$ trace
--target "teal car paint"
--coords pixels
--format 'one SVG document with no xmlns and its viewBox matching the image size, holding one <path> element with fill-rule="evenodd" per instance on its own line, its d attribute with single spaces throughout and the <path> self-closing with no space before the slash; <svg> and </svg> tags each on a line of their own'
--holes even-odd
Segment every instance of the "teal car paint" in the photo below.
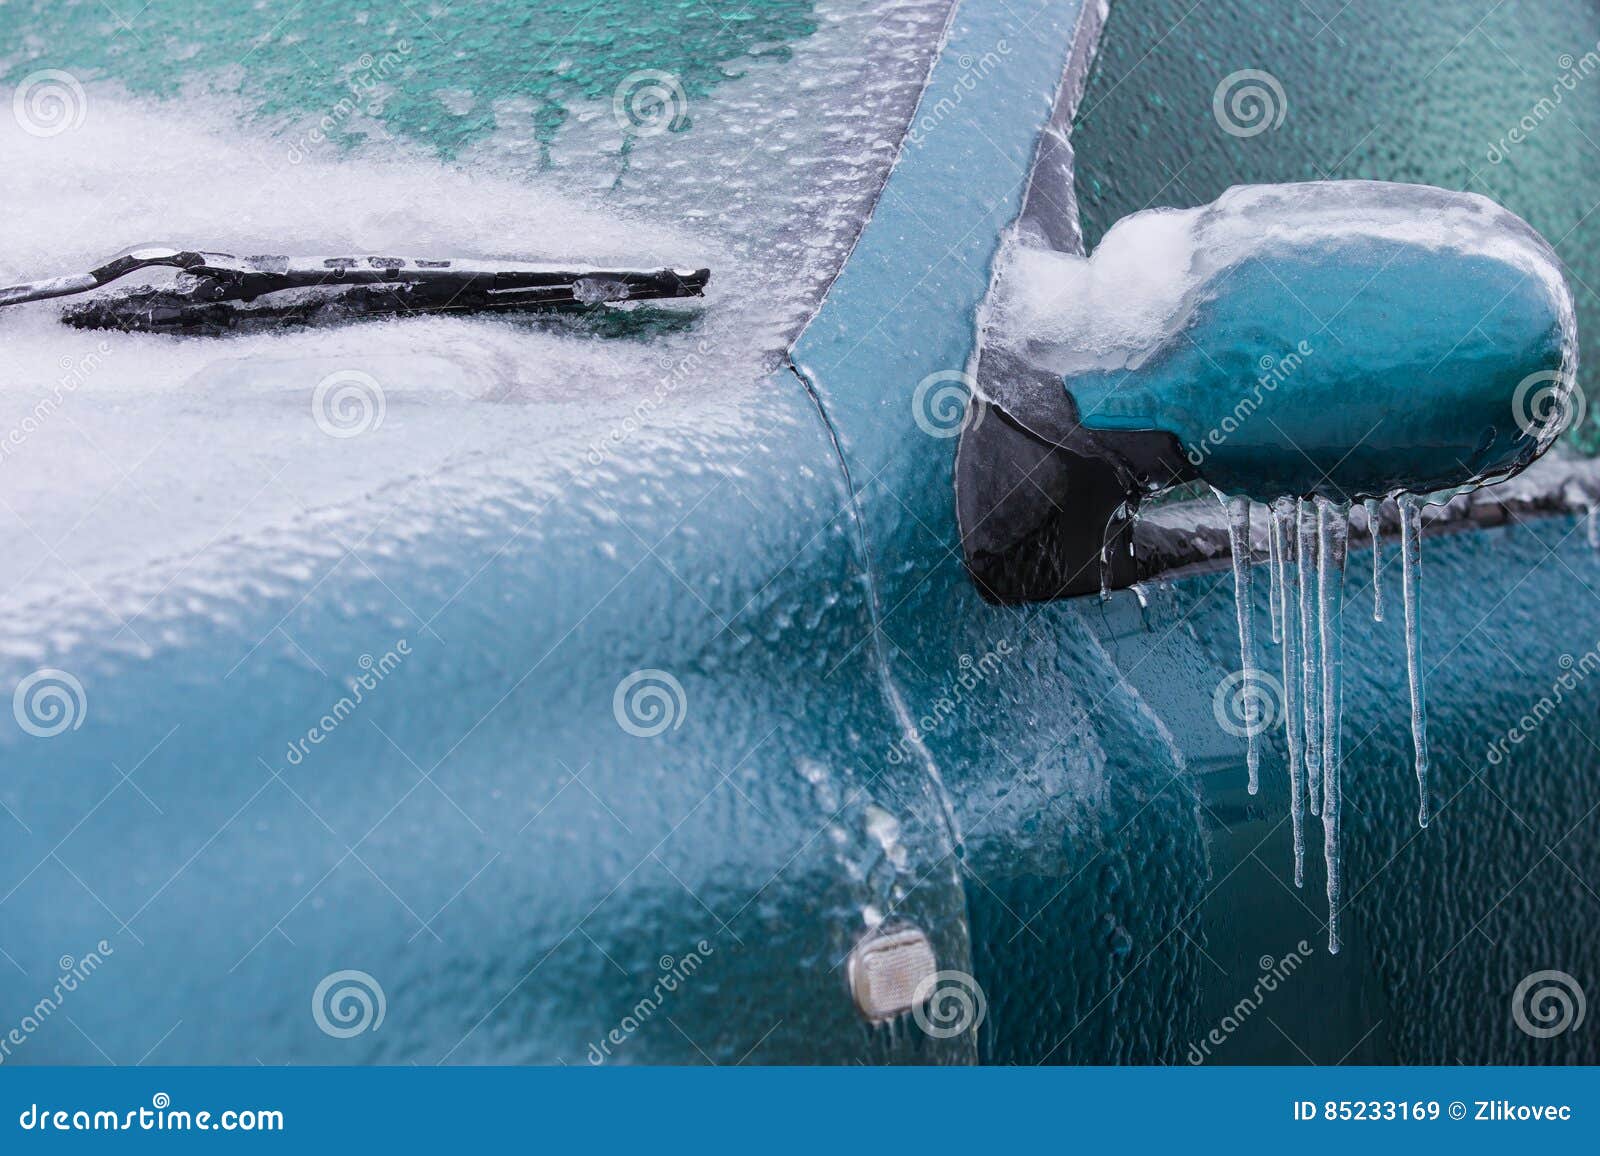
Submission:
<svg viewBox="0 0 1600 1156">
<path fill-rule="evenodd" d="M 1340 502 L 1442 490 L 1514 472 L 1554 443 L 1578 371 L 1573 300 L 1553 250 L 1523 222 L 1482 198 L 1412 186 L 1359 182 L 1325 182 L 1233 190 L 1197 216 L 1196 286 L 1185 291 L 1172 333 L 1151 335 L 1149 347 L 1120 365 L 1067 375 L 1065 384 L 1085 425 L 1096 430 L 1167 430 L 1178 439 L 1189 462 L 1214 488 L 1264 501 L 1315 494 Z M 1264 233 L 1221 255 L 1229 222 Z M 1396 211 L 1443 227 L 1397 222 Z M 1542 389 L 1547 413 L 1528 400 Z M 1286 234 L 1279 240 L 1266 231 L 1274 223 Z M 1317 217 L 1340 223 L 1318 230 Z"/>
<path fill-rule="evenodd" d="M 1345 951 L 1326 954 L 1318 866 L 1292 886 L 1282 739 L 1263 739 L 1261 795 L 1244 794 L 1244 741 L 1218 727 L 1212 691 L 1239 662 L 1229 579 L 1213 569 L 1097 599 L 1000 606 L 984 599 L 964 566 L 953 489 L 960 416 L 993 272 L 1063 86 L 1081 84 L 1102 12 L 1077 0 L 963 0 L 954 8 L 842 270 L 786 306 L 771 364 L 694 390 L 617 391 L 507 403 L 394 390 L 374 438 L 338 443 L 292 426 L 266 444 L 238 444 L 214 404 L 220 392 L 242 413 L 290 413 L 221 372 L 204 389 L 126 399 L 85 392 L 127 425 L 160 427 L 194 456 L 219 437 L 244 471 L 401 447 L 416 460 L 352 457 L 393 470 L 296 510 L 147 587 L 136 573 L 95 580 L 105 602 L 91 613 L 17 596 L 2 658 L 7 687 L 42 669 L 71 673 L 83 693 L 73 724 L 48 737 L 0 727 L 0 1008 L 32 1009 L 70 957 L 102 960 L 5 1063 L 1499 1062 L 1596 1059 L 1592 1034 L 1537 1040 L 1515 1029 L 1505 1005 L 1519 978 L 1541 966 L 1597 974 L 1582 850 L 1594 847 L 1600 763 L 1567 722 L 1530 729 L 1512 761 L 1488 761 L 1484 720 L 1529 711 L 1569 658 L 1600 640 L 1549 625 L 1549 607 L 1587 607 L 1593 562 L 1577 519 L 1559 518 L 1430 540 L 1422 627 L 1432 667 L 1438 819 L 1418 833 L 1396 622 L 1368 623 L 1361 567 L 1352 561 L 1345 629 L 1347 789 Z M 863 1017 L 852 998 L 848 959 L 862 938 L 896 926 L 921 929 L 941 970 L 967 974 L 983 992 L 983 1017 L 948 1035 Z M 318 999 L 350 972 L 382 989 L 382 1023 L 351 1034 Z M 626 339 L 684 341 L 732 307 L 714 276 L 708 311 L 687 321 L 648 315 Z M 804 47 L 813 7 L 777 5 L 741 45 Z M 598 166 L 625 202 L 647 157 L 634 145 Z M 51 509 L 46 478 L 6 497 L 15 510 Z M 436 137 L 446 156 L 478 139 L 469 124 Z M 577 117 L 532 138 L 557 148 Z M 713 106 L 673 135 L 703 132 Z M 1276 661 L 1260 630 L 1258 666 Z"/>
</svg>

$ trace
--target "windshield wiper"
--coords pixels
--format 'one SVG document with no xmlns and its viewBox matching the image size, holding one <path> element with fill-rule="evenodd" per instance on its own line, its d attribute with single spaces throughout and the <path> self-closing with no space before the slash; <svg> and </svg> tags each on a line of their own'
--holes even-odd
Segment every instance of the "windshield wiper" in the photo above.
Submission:
<svg viewBox="0 0 1600 1156">
<path fill-rule="evenodd" d="M 65 311 L 61 319 L 78 327 L 186 333 L 217 333 L 246 321 L 305 324 L 370 315 L 536 309 L 606 305 L 623 302 L 700 296 L 710 277 L 709 269 L 592 267 L 503 260 L 423 259 L 376 255 L 322 257 L 244 256 L 166 248 L 135 249 L 90 271 L 0 289 L 0 307 L 84 293 L 142 269 L 167 266 L 181 271 L 172 287 L 138 289 L 94 299 Z"/>
</svg>

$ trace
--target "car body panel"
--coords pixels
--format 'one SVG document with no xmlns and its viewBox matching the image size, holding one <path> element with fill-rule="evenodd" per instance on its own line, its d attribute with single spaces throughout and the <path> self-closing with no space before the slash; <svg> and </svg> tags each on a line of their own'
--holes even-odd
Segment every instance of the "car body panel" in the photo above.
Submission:
<svg viewBox="0 0 1600 1156">
<path fill-rule="evenodd" d="M 1216 726 L 1211 696 L 1238 659 L 1228 584 L 1214 571 L 1142 591 L 1016 608 L 985 603 L 962 568 L 951 487 L 956 440 L 916 407 L 922 382 L 970 366 L 992 264 L 1061 91 L 1097 17 L 1074 0 L 964 0 L 952 18 L 897 165 L 788 366 L 672 395 L 643 422 L 626 392 L 488 409 L 478 399 L 392 398 L 384 429 L 416 446 L 441 429 L 451 444 L 409 478 L 389 459 L 341 450 L 347 490 L 179 567 L 92 581 L 110 607 L 86 616 L 83 595 L 15 604 L 5 684 L 44 664 L 73 672 L 87 693 L 81 725 L 48 739 L 5 729 L 0 914 L 3 1006 L 29 1009 L 61 963 L 105 940 L 116 949 L 65 1010 L 6 1062 L 1185 1062 L 1267 966 L 1305 945 L 1306 967 L 1213 1053 L 1226 1061 L 1591 1058 L 1591 1036 L 1543 1052 L 1509 1026 L 1505 984 L 1536 965 L 1594 971 L 1576 857 L 1531 852 L 1583 820 L 1572 846 L 1593 847 L 1592 761 L 1565 727 L 1540 730 L 1514 782 L 1454 777 L 1447 761 L 1476 749 L 1481 711 L 1526 701 L 1562 648 L 1545 608 L 1579 598 L 1589 560 L 1569 519 L 1430 542 L 1423 637 L 1446 658 L 1433 680 L 1442 797 L 1436 828 L 1414 832 L 1397 620 L 1365 627 L 1356 552 L 1347 629 L 1351 903 L 1345 953 L 1326 955 L 1315 865 L 1298 895 L 1288 874 L 1282 759 L 1269 743 L 1260 797 L 1244 797 L 1243 743 Z M 941 968 L 970 974 L 986 995 L 986 1018 L 949 1037 L 862 1019 L 851 1000 L 844 959 L 862 935 L 893 920 L 927 932 Z M 362 971 L 387 997 L 382 1025 L 347 1038 L 320 1028 L 312 1003 L 323 980 Z M 202 447 L 216 424 L 209 398 L 128 402 L 125 417 Z M 653 677 L 665 715 L 629 715 L 625 687 Z M 326 727 L 353 677 L 388 672 Z M 109 610 L 144 604 L 134 638 Z"/>
</svg>

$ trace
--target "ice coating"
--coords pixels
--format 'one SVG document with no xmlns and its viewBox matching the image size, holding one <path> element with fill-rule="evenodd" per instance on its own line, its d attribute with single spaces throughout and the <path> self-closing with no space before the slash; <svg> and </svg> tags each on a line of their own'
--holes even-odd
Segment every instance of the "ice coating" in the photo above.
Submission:
<svg viewBox="0 0 1600 1156">
<path fill-rule="evenodd" d="M 1254 692 L 1254 654 L 1252 574 L 1252 563 L 1249 556 L 1251 505 L 1247 497 L 1223 498 L 1228 520 L 1235 593 L 1236 617 L 1239 634 L 1241 655 L 1242 700 L 1246 710 L 1245 729 L 1247 744 L 1248 790 L 1253 796 L 1259 789 L 1259 754 L 1257 735 L 1260 728 L 1256 715 L 1261 709 Z"/>
<path fill-rule="evenodd" d="M 1372 559 L 1373 620 L 1380 623 L 1383 619 L 1381 523 L 1380 516 L 1380 503 L 1375 499 L 1365 499 L 1364 507 L 1367 518 Z"/>
<path fill-rule="evenodd" d="M 1404 621 L 1408 678 L 1411 701 L 1411 723 L 1419 797 L 1418 824 L 1425 828 L 1430 821 L 1429 788 L 1430 761 L 1427 741 L 1425 675 L 1421 666 L 1419 606 L 1421 575 L 1420 511 L 1414 497 L 1406 496 L 1400 500 L 1402 543 Z"/>
<path fill-rule="evenodd" d="M 992 333 L 1006 344 L 1028 347 L 1054 373 L 1134 365 L 1172 325 L 1181 308 L 1186 285 L 1192 281 L 1199 210 L 1156 209 L 1122 219 L 1108 231 L 1092 255 L 1084 257 L 1033 246 L 1017 246 L 1011 250 L 998 289 Z"/>
<path fill-rule="evenodd" d="M 1010 402 L 1018 413 L 1039 404 L 1033 394 L 1059 380 L 1079 423 L 1094 431 L 1168 431 L 1195 470 L 1214 487 L 1269 503 L 1281 494 L 1317 494 L 1343 502 L 1478 483 L 1516 471 L 1554 442 L 1572 390 L 1577 357 L 1572 299 L 1554 251 L 1525 222 L 1481 196 L 1421 186 L 1352 181 L 1236 187 L 1206 207 L 1141 212 L 1118 222 L 1088 258 L 1015 244 L 1000 277 L 991 338 L 1038 375 L 990 390 L 1033 391 Z M 1531 405 L 1521 384 L 1530 380 L 1545 382 Z"/>
<path fill-rule="evenodd" d="M 1340 918 L 1343 866 L 1341 821 L 1342 809 L 1341 725 L 1342 721 L 1342 603 L 1348 527 L 1348 509 L 1319 498 L 1318 515 L 1319 624 L 1324 718 L 1322 813 L 1328 911 L 1328 941 L 1330 954 L 1341 950 Z"/>
<path fill-rule="evenodd" d="M 1063 387 L 1069 417 L 1090 431 L 1166 431 L 1227 510 L 1244 700 L 1254 703 L 1256 675 L 1249 526 L 1252 501 L 1270 505 L 1269 564 L 1271 639 L 1281 647 L 1297 884 L 1303 881 L 1303 806 L 1322 819 L 1331 951 L 1339 951 L 1342 895 L 1342 619 L 1351 504 L 1363 501 L 1371 538 L 1375 620 L 1383 620 L 1379 501 L 1400 497 L 1407 652 L 1421 824 L 1429 822 L 1425 687 L 1419 644 L 1420 544 L 1416 495 L 1474 487 L 1510 476 L 1552 445 L 1571 410 L 1577 354 L 1572 298 L 1554 250 L 1526 223 L 1482 196 L 1421 186 L 1355 181 L 1232 188 L 1210 206 L 1146 211 L 1118 221 L 1089 257 L 1047 250 L 1019 236 L 1004 259 L 988 334 L 1014 362 L 1039 372 L 988 383 L 992 391 Z M 1249 791 L 1259 789 L 1257 729 L 1248 727 L 1246 754 Z M 1039 411 L 1036 397 L 990 398 L 1021 415 Z M 1293 598 L 1286 563 L 1292 547 L 1296 561 Z"/>
<path fill-rule="evenodd" d="M 1272 536 L 1275 547 L 1275 585 L 1278 591 L 1281 622 L 1281 666 L 1284 691 L 1283 714 L 1287 740 L 1295 887 L 1303 887 L 1305 842 L 1304 827 L 1305 795 L 1306 790 L 1304 753 L 1301 746 L 1302 724 L 1297 683 L 1302 677 L 1301 638 L 1298 634 L 1298 606 L 1291 608 L 1288 603 L 1290 588 L 1288 570 L 1290 556 L 1294 553 L 1296 538 L 1296 502 L 1286 497 L 1273 505 L 1272 512 Z"/>
<path fill-rule="evenodd" d="M 292 164 L 226 127 L 220 108 L 179 110 L 104 94 L 79 130 L 51 138 L 30 137 L 10 118 L 0 119 L 0 146 L 10 163 L 0 168 L 0 284 L 89 269 L 128 247 L 159 241 L 226 252 L 397 253 L 414 256 L 548 257 L 593 263 L 633 260 L 685 263 L 701 252 L 739 282 L 724 247 L 702 235 L 581 203 L 550 188 L 532 188 L 508 177 L 445 166 L 422 157 L 348 158 L 317 154 Z M 224 342 L 156 340 L 115 333 L 78 334 L 57 321 L 62 304 L 15 307 L 0 317 L 8 356 L 0 373 L 0 390 L 20 390 L 56 379 L 63 356 L 108 345 L 102 356 L 125 391 L 181 391 L 197 373 L 225 362 L 279 358 L 308 370 L 323 359 L 330 370 L 384 362 L 386 384 L 451 393 L 537 398 L 566 391 L 587 365 L 586 385 L 603 385 L 612 372 L 655 373 L 646 344 L 610 342 L 599 359 L 593 342 L 528 326 L 472 325 L 469 342 L 459 325 L 443 319 L 230 338 Z M 120 287 L 170 281 L 171 271 L 152 270 L 131 276 Z M 411 382 L 395 381 L 391 375 L 414 358 L 421 359 Z M 460 371 L 441 374 L 439 362 L 460 360 Z"/>
<path fill-rule="evenodd" d="M 60 324 L 54 301 L 0 311 L 0 440 L 18 435 L 0 456 L 10 510 L 0 511 L 11 548 L 0 562 L 0 583 L 74 632 L 109 599 L 124 618 L 139 614 L 149 595 L 109 598 L 107 571 L 147 575 L 152 592 L 210 543 L 253 542 L 323 517 L 367 526 L 384 515 L 386 492 L 428 478 L 406 509 L 419 526 L 457 516 L 442 496 L 452 478 L 468 489 L 489 471 L 539 485 L 566 469 L 590 474 L 609 465 L 615 433 L 667 424 L 666 412 L 743 394 L 777 367 L 851 246 L 890 165 L 948 13 L 948 0 L 816 5 L 817 30 L 784 57 L 752 58 L 694 107 L 692 131 L 635 139 L 620 162 L 622 137 L 608 96 L 578 109 L 546 155 L 525 121 L 488 91 L 474 94 L 480 108 L 493 106 L 495 130 L 447 163 L 432 149 L 377 135 L 366 146 L 294 149 L 304 126 L 275 124 L 191 74 L 175 100 L 131 97 L 114 84 L 84 77 L 89 113 L 73 131 L 42 139 L 0 114 L 0 285 L 79 271 L 137 244 L 176 243 L 242 253 L 398 252 L 414 256 L 597 258 L 710 265 L 713 280 L 703 301 L 615 311 L 608 328 L 523 317 L 427 317 L 211 339 L 79 331 Z M 310 421 L 314 389 L 329 373 L 366 373 L 382 387 L 386 407 L 379 436 L 332 440 Z M 54 644 L 45 629 L 18 614 L 0 649 L 37 656 Z M 244 571 L 217 578 L 218 589 L 237 590 L 254 580 Z M 41 400 L 60 416 L 33 429 Z M 116 486 L 129 501 L 99 500 Z"/>
<path fill-rule="evenodd" d="M 1321 724 L 1318 710 L 1320 703 L 1315 622 L 1317 538 L 1314 507 L 1307 501 L 1301 498 L 1296 504 L 1297 578 L 1302 656 L 1302 701 L 1304 706 L 1305 768 L 1307 779 L 1307 801 L 1310 812 L 1314 815 L 1319 813 L 1321 796 Z"/>
<path fill-rule="evenodd" d="M 1268 507 L 1270 604 L 1280 606 L 1282 711 L 1286 740 L 1295 886 L 1304 885 L 1305 811 L 1321 817 L 1327 890 L 1330 952 L 1341 950 L 1340 912 L 1343 894 L 1342 804 L 1343 800 L 1343 617 L 1347 555 L 1350 542 L 1350 506 L 1324 499 L 1283 497 Z M 1399 500 L 1403 576 L 1404 644 L 1411 696 L 1409 722 L 1415 753 L 1419 825 L 1427 827 L 1430 817 L 1425 675 L 1420 648 L 1421 497 L 1403 494 Z M 1260 696 L 1248 685 L 1256 676 L 1251 567 L 1248 530 L 1252 514 L 1248 500 L 1218 493 L 1228 517 L 1245 698 L 1253 710 Z M 1247 750 L 1248 791 L 1255 795 L 1259 782 L 1255 756 L 1256 728 L 1251 728 Z M 1376 551 L 1379 519 L 1371 507 L 1366 511 Z"/>
<path fill-rule="evenodd" d="M 1066 376 L 1091 370 L 1136 369 L 1179 328 L 1211 281 L 1224 270 L 1295 247 L 1336 248 L 1370 241 L 1471 254 L 1510 264 L 1543 284 L 1552 296 L 1571 299 L 1558 260 L 1524 221 L 1485 196 L 1418 185 L 1371 181 L 1322 181 L 1290 184 L 1233 186 L 1210 204 L 1188 209 L 1154 208 L 1119 219 L 1087 258 L 1020 244 L 1009 253 L 997 313 L 999 339 L 1029 350 L 1034 361 Z"/>
<path fill-rule="evenodd" d="M 1269 569 L 1270 577 L 1269 600 L 1269 611 L 1271 622 L 1271 637 L 1274 644 L 1283 643 L 1283 587 L 1281 582 L 1282 566 L 1282 541 L 1280 537 L 1278 521 L 1274 518 L 1269 527 Z"/>
</svg>

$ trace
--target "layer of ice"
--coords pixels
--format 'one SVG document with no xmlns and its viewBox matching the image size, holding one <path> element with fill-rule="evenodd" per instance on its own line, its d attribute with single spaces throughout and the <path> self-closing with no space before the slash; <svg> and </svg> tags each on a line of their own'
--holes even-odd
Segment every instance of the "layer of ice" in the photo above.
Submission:
<svg viewBox="0 0 1600 1156">
<path fill-rule="evenodd" d="M 1015 242 L 1000 274 L 989 338 L 1020 371 L 983 384 L 993 400 L 1046 437 L 1075 421 L 1093 431 L 1153 431 L 1170 435 L 1188 461 L 1212 487 L 1268 504 L 1283 494 L 1314 494 L 1341 502 L 1478 483 L 1519 470 L 1554 441 L 1571 406 L 1577 352 L 1572 298 L 1554 250 L 1525 222 L 1480 196 L 1424 186 L 1352 181 L 1233 188 L 1208 207 L 1141 212 L 1115 224 L 1094 254 L 1085 258 Z"/>
<path fill-rule="evenodd" d="M 1514 265 L 1561 297 L 1567 295 L 1560 269 L 1539 245 L 1524 222 L 1486 197 L 1423 186 L 1367 181 L 1329 181 L 1276 185 L 1234 186 L 1210 204 L 1188 209 L 1154 208 L 1119 219 L 1087 258 L 1020 244 L 1011 249 L 1000 287 L 995 336 L 1013 347 L 1026 348 L 1034 362 L 1066 377 L 1091 370 L 1137 369 L 1183 322 L 1201 292 L 1221 271 L 1292 248 L 1344 246 L 1375 242 L 1481 255 Z"/>
<path fill-rule="evenodd" d="M 1343 892 L 1342 811 L 1342 672 L 1344 581 L 1350 523 L 1350 507 L 1327 500 L 1285 497 L 1270 507 L 1270 605 L 1281 606 L 1282 722 L 1286 733 L 1295 885 L 1304 885 L 1304 809 L 1321 816 L 1328 899 L 1330 951 L 1340 950 L 1340 908 Z M 1420 826 L 1429 825 L 1429 760 L 1426 734 L 1425 681 L 1419 638 L 1421 504 L 1415 496 L 1400 497 L 1404 581 L 1405 645 L 1411 694 L 1411 727 L 1415 747 Z M 1247 689 L 1254 665 L 1254 636 L 1248 539 L 1249 504 L 1244 498 L 1224 498 L 1234 556 L 1236 610 Z M 1258 790 L 1256 728 L 1249 729 L 1248 793 Z M 1368 522 L 1376 536 L 1378 520 L 1369 507 Z M 1374 561 L 1374 580 L 1381 576 Z"/>
<path fill-rule="evenodd" d="M 1116 223 L 1089 257 L 1053 251 L 1030 234 L 1014 237 L 999 274 L 988 338 L 1033 372 L 987 382 L 994 402 L 1015 414 L 1039 413 L 1038 390 L 1065 389 L 1059 409 L 1092 431 L 1166 431 L 1224 503 L 1231 546 L 1244 701 L 1254 702 L 1255 669 L 1250 529 L 1252 500 L 1273 507 L 1267 546 L 1272 640 L 1281 647 L 1297 884 L 1303 880 L 1303 805 L 1322 818 L 1331 950 L 1339 950 L 1342 886 L 1342 616 L 1350 502 L 1366 498 L 1369 523 L 1380 498 L 1481 485 L 1516 472 L 1555 442 L 1571 399 L 1577 355 L 1572 299 L 1555 252 L 1527 223 L 1484 197 L 1423 186 L 1351 181 L 1234 187 L 1208 206 L 1142 211 Z M 1414 503 L 1409 497 L 1403 565 L 1420 822 L 1428 822 L 1425 690 L 1416 625 L 1421 565 Z M 1246 726 L 1248 791 L 1259 789 L 1258 725 Z M 1373 533 L 1374 616 L 1381 620 L 1381 551 Z M 1543 385 L 1538 398 L 1526 399 L 1527 383 Z"/>
<path fill-rule="evenodd" d="M 196 580 L 195 558 L 218 543 L 260 542 L 337 510 L 352 521 L 351 542 L 386 514 L 378 494 L 428 478 L 407 508 L 419 523 L 456 516 L 440 498 L 450 475 L 491 473 L 540 482 L 568 470 L 594 470 L 614 449 L 607 439 L 669 410 L 744 396 L 775 367 L 847 254 L 888 169 L 939 38 L 950 0 L 880 0 L 866 5 L 818 4 L 815 33 L 795 43 L 790 57 L 753 58 L 693 107 L 693 130 L 633 140 L 618 176 L 622 136 L 608 98 L 577 109 L 554 149 L 543 159 L 514 107 L 485 91 L 473 95 L 495 113 L 496 131 L 451 162 L 392 138 L 356 148 L 293 149 L 300 125 L 271 125 L 229 98 L 208 96 L 201 59 L 176 100 L 141 99 L 86 77 L 87 114 L 73 131 L 37 138 L 0 115 L 0 285 L 84 269 L 136 243 L 166 242 L 245 253 L 394 252 L 415 256 L 526 257 L 708 264 L 714 273 L 705 301 L 618 311 L 610 327 L 510 317 L 392 319 L 318 330 L 204 339 L 78 331 L 59 324 L 57 302 L 0 312 L 0 471 L 7 478 L 0 524 L 12 546 L 0 563 L 0 583 L 13 607 L 46 603 L 67 629 L 107 610 L 127 619 L 177 574 Z M 329 373 L 365 373 L 383 389 L 380 436 L 330 439 L 311 422 L 313 391 Z M 0 639 L 0 649 L 51 647 L 39 621 Z M 146 594 L 114 599 L 108 571 Z M 220 589 L 248 587 L 247 571 L 216 579 Z"/>
</svg>

